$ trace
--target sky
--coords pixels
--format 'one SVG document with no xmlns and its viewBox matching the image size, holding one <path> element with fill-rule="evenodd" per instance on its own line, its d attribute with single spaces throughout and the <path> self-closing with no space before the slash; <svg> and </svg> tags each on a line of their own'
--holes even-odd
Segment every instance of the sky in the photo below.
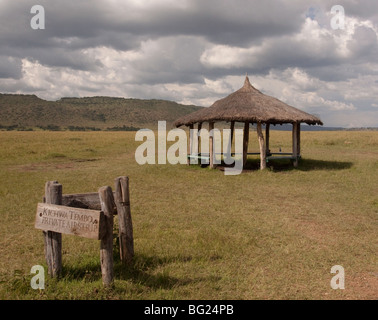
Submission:
<svg viewBox="0 0 378 320">
<path fill-rule="evenodd" d="M 247 73 L 252 85 L 264 93 L 275 97 L 295 107 L 320 117 L 325 126 L 358 127 L 378 127 L 378 0 L 309 0 L 116 0 L 0 0 L 0 93 L 34 94 L 46 100 L 57 100 L 63 97 L 107 96 L 146 99 L 163 99 L 206 107 L 242 87 Z M 35 29 L 36 24 L 42 28 L 41 11 L 30 11 L 35 4 L 44 8 L 44 29 Z M 331 11 L 334 5 L 342 6 L 343 10 Z"/>
</svg>

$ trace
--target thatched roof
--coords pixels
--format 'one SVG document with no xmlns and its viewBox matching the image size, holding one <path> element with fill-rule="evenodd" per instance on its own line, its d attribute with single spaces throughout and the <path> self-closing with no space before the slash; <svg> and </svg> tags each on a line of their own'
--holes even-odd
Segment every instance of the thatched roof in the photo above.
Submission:
<svg viewBox="0 0 378 320">
<path fill-rule="evenodd" d="M 318 118 L 312 115 L 288 105 L 280 100 L 262 93 L 250 84 L 248 76 L 246 76 L 245 82 L 242 88 L 222 99 L 217 101 L 211 106 L 182 117 L 175 121 L 174 125 L 177 127 L 184 125 L 190 125 L 196 123 L 203 122 L 232 121 L 258 123 L 256 122 L 275 124 L 302 122 L 311 125 L 319 124 L 323 125 L 322 121 Z"/>
</svg>

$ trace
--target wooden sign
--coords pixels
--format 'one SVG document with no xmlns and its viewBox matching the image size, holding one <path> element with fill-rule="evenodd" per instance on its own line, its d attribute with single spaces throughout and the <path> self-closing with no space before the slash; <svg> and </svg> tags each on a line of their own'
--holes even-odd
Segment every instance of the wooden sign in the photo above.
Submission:
<svg viewBox="0 0 378 320">
<path fill-rule="evenodd" d="M 104 231 L 104 215 L 102 211 L 77 208 L 43 203 L 38 203 L 37 208 L 37 212 L 35 222 L 35 228 L 47 231 L 53 231 L 59 233 L 76 235 L 87 238 L 100 240 L 102 238 Z"/>
</svg>

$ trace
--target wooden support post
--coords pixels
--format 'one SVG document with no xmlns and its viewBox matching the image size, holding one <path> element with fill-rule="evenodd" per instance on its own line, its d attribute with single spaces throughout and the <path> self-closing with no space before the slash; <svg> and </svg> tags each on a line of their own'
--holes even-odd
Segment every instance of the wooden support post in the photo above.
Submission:
<svg viewBox="0 0 378 320">
<path fill-rule="evenodd" d="M 294 124 L 293 122 L 292 137 L 292 154 L 295 158 L 293 161 L 294 167 L 297 167 L 298 165 L 298 124 L 296 121 Z"/>
<path fill-rule="evenodd" d="M 194 126 L 192 123 L 189 127 L 189 136 L 188 151 L 188 155 L 191 155 L 192 153 L 193 145 L 193 141 L 194 137 L 193 137 L 192 133 Z M 188 157 L 187 160 L 187 164 L 190 165 L 190 157 Z"/>
<path fill-rule="evenodd" d="M 258 122 L 257 125 L 257 133 L 259 142 L 260 152 L 260 169 L 263 170 L 266 168 L 266 150 L 264 141 L 264 137 L 262 131 L 262 127 L 261 122 Z"/>
<path fill-rule="evenodd" d="M 297 132 L 297 154 L 299 158 L 300 156 L 300 152 L 301 154 L 300 147 L 300 140 L 301 128 L 300 123 L 298 123 Z"/>
<path fill-rule="evenodd" d="M 115 204 L 112 190 L 110 186 L 100 187 L 99 191 L 99 198 L 100 196 L 101 209 L 104 213 L 105 217 L 105 228 L 104 235 L 101 240 L 100 249 L 100 255 L 102 278 L 102 282 L 105 287 L 112 285 L 114 276 L 113 265 L 113 217 Z"/>
<path fill-rule="evenodd" d="M 270 155 L 270 151 L 269 147 L 270 148 L 269 144 L 270 138 L 270 123 L 266 123 L 266 127 L 265 142 L 266 153 L 269 155 Z"/>
<path fill-rule="evenodd" d="M 249 141 L 249 122 L 245 122 L 244 126 L 243 139 L 243 166 L 245 166 L 247 162 L 248 145 Z"/>
<path fill-rule="evenodd" d="M 201 152 L 201 142 L 200 131 L 202 128 L 202 123 L 198 123 L 198 133 L 197 131 L 198 137 L 198 141 L 197 139 L 198 147 L 198 154 L 202 153 Z"/>
<path fill-rule="evenodd" d="M 46 261 L 48 268 L 48 274 L 53 278 L 61 276 L 62 268 L 62 234 L 60 233 L 49 231 L 43 231 L 44 236 L 45 250 L 45 255 Z M 62 185 L 55 181 L 48 181 L 45 186 L 45 201 L 47 204 L 51 204 L 62 205 Z"/>
<path fill-rule="evenodd" d="M 209 122 L 209 151 L 210 163 L 210 167 L 212 170 L 215 166 L 214 165 L 214 138 L 212 132 L 211 132 L 214 128 L 214 122 Z"/>
<path fill-rule="evenodd" d="M 231 125 L 230 128 L 231 132 L 230 141 L 231 139 L 230 143 L 231 149 L 230 151 L 232 152 L 232 146 L 234 134 L 235 122 L 236 121 L 231 121 Z"/>
<path fill-rule="evenodd" d="M 119 222 L 119 233 L 120 255 L 121 260 L 123 264 L 127 264 L 131 262 L 134 255 L 134 248 L 133 231 L 131 215 L 130 207 L 129 186 L 129 178 L 124 176 L 115 179 L 115 200 Z"/>
<path fill-rule="evenodd" d="M 229 149 L 227 150 L 227 154 L 231 155 L 232 151 L 232 146 L 234 133 L 235 121 L 231 121 L 230 130 L 231 131 L 230 134 L 230 140 L 228 146 Z"/>
</svg>

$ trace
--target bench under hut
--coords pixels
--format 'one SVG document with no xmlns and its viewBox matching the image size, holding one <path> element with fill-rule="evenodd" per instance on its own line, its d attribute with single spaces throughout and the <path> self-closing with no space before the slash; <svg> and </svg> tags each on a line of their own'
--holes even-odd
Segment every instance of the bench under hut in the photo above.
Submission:
<svg viewBox="0 0 378 320">
<path fill-rule="evenodd" d="M 250 124 L 256 124 L 259 143 L 260 166 L 261 170 L 266 168 L 266 162 L 271 159 L 287 157 L 291 159 L 296 167 L 300 158 L 300 124 L 305 123 L 309 125 L 323 125 L 322 121 L 317 117 L 289 105 L 273 97 L 264 94 L 251 85 L 247 75 L 243 87 L 226 97 L 217 101 L 212 105 L 177 119 L 174 124 L 177 128 L 184 125 L 193 130 L 196 123 L 198 127 L 198 131 L 201 129 L 204 122 L 208 122 L 210 132 L 214 127 L 214 123 L 226 121 L 230 123 L 231 131 L 231 145 L 236 121 L 244 123 L 243 142 L 243 164 L 245 165 L 247 160 L 249 132 Z M 281 125 L 284 124 L 292 124 L 292 153 L 276 155 L 272 154 L 269 149 L 269 131 L 271 125 Z M 209 160 L 211 168 L 214 168 L 214 151 L 212 138 L 210 136 Z M 189 144 L 189 151 L 188 158 L 193 157 L 197 157 L 201 158 L 201 155 L 192 155 L 191 147 L 193 144 L 192 135 Z M 265 139 L 263 133 L 263 125 L 265 125 Z"/>
</svg>

